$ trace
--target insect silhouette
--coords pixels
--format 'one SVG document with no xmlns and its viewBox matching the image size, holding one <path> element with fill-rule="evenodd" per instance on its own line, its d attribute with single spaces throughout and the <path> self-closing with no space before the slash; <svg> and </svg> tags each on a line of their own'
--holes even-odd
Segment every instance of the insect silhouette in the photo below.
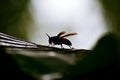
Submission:
<svg viewBox="0 0 120 80">
<path fill-rule="evenodd" d="M 58 35 L 50 37 L 46 32 L 47 37 L 48 35 L 49 41 L 49 45 L 54 45 L 52 46 L 57 45 L 61 45 L 61 48 L 63 48 L 63 45 L 61 44 L 64 44 L 70 47 L 71 49 L 72 43 L 70 42 L 71 41 L 64 37 L 66 37 L 76 35 L 78 33 L 72 33 L 64 35 L 62 35 L 66 33 L 63 31 L 58 34 Z"/>
</svg>

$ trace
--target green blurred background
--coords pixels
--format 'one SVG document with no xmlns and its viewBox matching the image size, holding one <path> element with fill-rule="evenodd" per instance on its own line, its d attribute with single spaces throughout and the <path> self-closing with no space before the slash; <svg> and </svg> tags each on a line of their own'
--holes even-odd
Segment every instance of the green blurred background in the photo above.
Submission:
<svg viewBox="0 0 120 80">
<path fill-rule="evenodd" d="M 32 20 L 31 17 L 30 12 L 29 14 L 28 6 L 30 2 L 30 0 L 15 0 L 17 1 L 9 0 L 3 0 L 5 1 L 1 1 L 0 4 L 0 32 L 6 33 L 11 35 L 14 36 L 15 36 L 22 39 L 27 39 L 27 34 L 28 36 L 27 32 L 29 28 L 30 22 Z"/>
<path fill-rule="evenodd" d="M 109 33 L 102 38 L 98 41 L 98 44 L 96 44 L 93 50 L 93 53 L 97 53 L 94 55 L 89 55 L 82 60 L 77 62 L 77 65 L 69 67 L 71 68 L 69 69 L 68 70 L 68 74 L 62 74 L 66 76 L 63 77 L 64 80 L 73 80 L 76 78 L 80 78 L 77 76 L 81 76 L 83 80 L 84 78 L 82 77 L 85 77 L 89 75 L 92 76 L 90 72 L 91 72 L 95 70 L 99 70 L 103 71 L 107 70 L 107 69 L 109 70 L 105 72 L 107 72 L 111 69 L 120 67 L 120 65 L 118 66 L 120 59 L 119 49 L 120 47 L 120 5 L 119 7 L 120 0 L 99 0 L 100 4 L 102 5 L 104 17 L 105 17 L 108 27 L 110 33 Z M 32 17 L 29 11 L 29 9 L 28 7 L 30 3 L 30 0 L 4 0 L 0 2 L 0 32 L 1 32 L 20 38 L 26 40 L 28 40 L 28 32 L 31 27 L 32 19 Z M 15 54 L 15 60 L 20 59 L 27 61 L 32 63 L 25 66 L 26 68 L 23 69 L 23 70 L 28 68 L 26 67 L 26 66 L 31 65 L 34 65 L 32 64 L 33 62 L 35 66 L 36 64 L 36 68 L 37 68 L 42 66 L 46 71 L 48 68 L 48 72 L 50 71 L 49 66 L 47 67 L 41 62 L 40 62 L 41 64 L 34 59 L 34 60 L 27 58 L 18 55 L 17 57 Z M 1 58 L 2 63 L 2 65 L 4 66 L 8 66 L 8 67 L 4 67 L 4 69 L 7 68 L 13 69 L 15 65 L 9 67 L 8 65 L 7 62 L 9 65 L 14 64 L 9 62 L 10 60 L 7 58 Z M 3 48 L 0 48 L 0 51 L 1 57 L 4 55 L 7 55 Z M 28 67 L 31 69 L 25 70 L 28 74 L 30 72 L 31 75 L 33 75 L 31 71 L 32 68 Z M 64 63 L 60 65 L 68 66 L 66 67 L 70 66 L 66 63 Z M 17 65 L 17 66 L 19 70 L 19 66 L 16 63 L 16 60 L 15 63 Z M 95 73 L 104 73 L 99 71 Z M 108 69 L 108 65 L 111 68 L 109 69 Z M 42 73 L 42 70 L 39 71 L 37 71 Z M 117 73 L 113 71 L 115 75 Z M 10 58 L 12 57 L 8 55 Z M 6 73 L 7 73 L 7 69 L 6 69 Z M 6 64 L 3 64 L 3 63 L 7 63 Z M 29 80 L 31 79 L 26 78 Z M 30 78 L 32 77 L 30 76 L 29 76 Z M 12 61 L 14 62 L 14 60 Z M 22 74 L 24 74 L 23 72 Z M 102 74 L 98 74 L 100 75 Z M 64 65 L 65 64 L 67 65 Z M 8 70 L 9 72 L 9 69 Z M 4 71 L 3 72 L 4 74 Z M 93 74 L 94 76 L 94 73 Z M 26 74 L 25 75 L 26 77 Z"/>
</svg>

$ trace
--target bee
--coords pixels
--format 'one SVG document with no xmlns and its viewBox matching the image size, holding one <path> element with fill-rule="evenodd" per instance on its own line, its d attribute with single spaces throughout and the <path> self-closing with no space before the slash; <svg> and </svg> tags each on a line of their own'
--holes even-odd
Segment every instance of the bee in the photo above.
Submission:
<svg viewBox="0 0 120 80">
<path fill-rule="evenodd" d="M 72 33 L 64 35 L 63 34 L 67 33 L 63 31 L 61 32 L 55 36 L 50 37 L 46 32 L 47 37 L 48 35 L 49 41 L 49 45 L 54 45 L 52 46 L 57 45 L 61 45 L 61 48 L 63 48 L 63 44 L 64 44 L 70 47 L 70 49 L 72 45 L 71 41 L 64 37 L 66 37 L 76 35 L 78 33 Z"/>
</svg>

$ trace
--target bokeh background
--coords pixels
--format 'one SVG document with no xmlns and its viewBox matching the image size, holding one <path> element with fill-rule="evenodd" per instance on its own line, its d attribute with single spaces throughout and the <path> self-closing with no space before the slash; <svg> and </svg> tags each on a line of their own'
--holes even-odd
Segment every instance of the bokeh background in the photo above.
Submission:
<svg viewBox="0 0 120 80">
<path fill-rule="evenodd" d="M 69 69 L 67 70 L 71 71 L 62 78 L 66 80 L 77 78 L 83 74 L 87 76 L 91 74 L 88 74 L 93 71 L 97 70 L 99 71 L 95 73 L 106 73 L 103 71 L 110 73 L 109 71 L 114 72 L 116 74 L 115 70 L 110 70 L 113 69 L 117 69 L 119 66 L 119 61 L 120 53 L 119 55 L 120 39 L 120 7 L 119 5 L 120 1 L 118 0 L 4 0 L 0 2 L 0 32 L 2 32 L 16 37 L 20 39 L 33 42 L 42 45 L 48 45 L 48 39 L 45 33 L 47 33 L 52 36 L 56 35 L 57 34 L 61 31 L 66 31 L 66 33 L 76 32 L 79 34 L 78 35 L 70 37 L 69 38 L 73 44 L 73 47 L 77 49 L 86 49 L 93 50 L 93 53 L 97 53 L 94 55 L 89 55 L 82 60 L 77 62 L 77 65 L 73 66 Z M 46 60 L 30 58 L 22 55 L 16 55 L 12 56 L 7 54 L 4 48 L 0 48 L 1 61 L 2 65 L 1 68 L 2 72 L 0 73 L 10 73 L 6 76 L 13 72 L 14 75 L 22 75 L 23 78 L 32 79 L 31 75 L 32 76 L 38 73 L 47 72 L 54 70 L 53 68 L 49 66 L 45 66 L 44 62 L 49 61 L 49 59 L 45 61 Z M 72 66 L 67 63 L 61 62 L 61 65 L 70 66 Z M 16 74 L 15 70 L 20 68 L 20 74 Z M 14 61 L 10 61 L 8 57 L 6 57 L 6 55 L 10 57 Z M 11 78 L 15 77 L 10 74 Z M 54 61 L 56 60 L 56 64 L 58 63 L 56 58 Z M 54 69 L 58 70 L 58 66 Z M 103 72 L 99 72 L 100 69 Z M 68 47 L 64 45 L 66 48 Z M 28 74 L 24 74 L 24 72 L 26 73 Z M 24 65 L 22 63 L 23 61 Z M 48 64 L 50 63 L 45 63 Z M 16 67 L 17 64 L 17 69 Z M 31 66 L 34 65 L 36 66 Z M 27 67 L 30 66 L 32 67 Z M 102 74 L 97 74 L 100 75 Z M 109 74 L 112 75 L 114 74 Z M 106 76 L 109 77 L 111 76 Z"/>
<path fill-rule="evenodd" d="M 32 0 L 31 6 L 32 6 L 31 10 L 31 14 L 33 14 L 34 21 L 35 21 L 33 25 L 35 27 L 29 32 L 32 32 L 30 36 L 30 40 L 40 44 L 47 45 L 48 45 L 48 41 L 47 43 L 48 38 L 45 35 L 45 33 L 47 33 L 52 36 L 57 35 L 60 31 L 64 31 L 67 33 L 77 32 L 78 34 L 77 36 L 68 38 L 72 41 L 73 45 L 73 47 L 79 49 L 91 49 L 95 43 L 104 33 L 108 32 L 109 31 L 105 28 L 108 26 L 105 21 L 102 13 L 103 13 L 102 9 L 101 9 L 102 7 L 97 0 L 49 0 Z"/>
</svg>

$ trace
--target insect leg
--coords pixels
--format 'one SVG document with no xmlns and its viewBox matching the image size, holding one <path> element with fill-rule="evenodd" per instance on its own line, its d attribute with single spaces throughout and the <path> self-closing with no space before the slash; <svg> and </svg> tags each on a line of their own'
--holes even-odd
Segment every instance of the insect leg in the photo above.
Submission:
<svg viewBox="0 0 120 80">
<path fill-rule="evenodd" d="M 64 48 L 62 44 L 61 42 L 60 46 L 61 44 L 61 48 L 65 49 Z"/>
<path fill-rule="evenodd" d="M 72 49 L 72 47 L 70 45 L 69 47 Z"/>
</svg>

